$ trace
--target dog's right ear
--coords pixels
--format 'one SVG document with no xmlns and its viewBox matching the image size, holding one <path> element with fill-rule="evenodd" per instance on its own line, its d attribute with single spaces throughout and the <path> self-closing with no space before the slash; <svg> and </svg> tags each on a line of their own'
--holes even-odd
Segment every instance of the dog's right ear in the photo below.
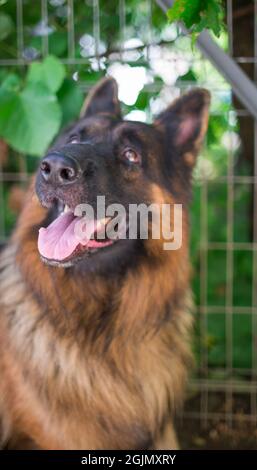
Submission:
<svg viewBox="0 0 257 470">
<path fill-rule="evenodd" d="M 121 113 L 120 104 L 118 98 L 118 89 L 117 82 L 111 77 L 106 77 L 101 80 L 89 93 L 83 105 L 81 110 L 80 117 L 90 117 L 94 115 L 101 114 L 110 114 L 118 118 L 121 118 Z"/>
</svg>

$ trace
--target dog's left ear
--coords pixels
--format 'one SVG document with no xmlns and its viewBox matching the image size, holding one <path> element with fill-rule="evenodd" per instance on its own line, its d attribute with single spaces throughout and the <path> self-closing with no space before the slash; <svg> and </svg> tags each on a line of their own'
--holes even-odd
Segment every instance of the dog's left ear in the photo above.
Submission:
<svg viewBox="0 0 257 470">
<path fill-rule="evenodd" d="M 172 103 L 172 105 L 159 115 L 153 124 L 163 133 L 168 154 L 172 152 L 178 155 L 184 162 L 187 166 L 192 167 L 194 164 L 208 126 L 208 113 L 210 102 L 210 94 L 206 89 L 196 88 L 183 95 Z"/>
<path fill-rule="evenodd" d="M 80 117 L 89 117 L 101 113 L 110 114 L 120 119 L 121 115 L 120 104 L 118 98 L 118 89 L 117 82 L 111 77 L 106 77 L 101 80 L 98 83 L 89 93 L 83 105 L 81 110 Z"/>
</svg>

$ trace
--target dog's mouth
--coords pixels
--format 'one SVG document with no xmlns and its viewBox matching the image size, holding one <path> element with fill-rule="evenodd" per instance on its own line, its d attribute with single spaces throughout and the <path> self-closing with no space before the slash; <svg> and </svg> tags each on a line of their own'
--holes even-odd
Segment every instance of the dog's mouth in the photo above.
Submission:
<svg viewBox="0 0 257 470">
<path fill-rule="evenodd" d="M 58 207 L 57 216 L 53 222 L 48 226 L 39 228 L 38 245 L 38 249 L 43 261 L 57 265 L 71 265 L 77 259 L 81 259 L 82 256 L 102 250 L 112 245 L 120 239 L 124 234 L 124 221 L 119 227 L 119 231 L 114 230 L 117 224 L 110 226 L 114 220 L 110 217 L 105 217 L 101 219 L 89 219 L 85 216 L 80 216 L 76 215 L 76 211 L 71 210 L 68 206 L 58 202 Z"/>
</svg>

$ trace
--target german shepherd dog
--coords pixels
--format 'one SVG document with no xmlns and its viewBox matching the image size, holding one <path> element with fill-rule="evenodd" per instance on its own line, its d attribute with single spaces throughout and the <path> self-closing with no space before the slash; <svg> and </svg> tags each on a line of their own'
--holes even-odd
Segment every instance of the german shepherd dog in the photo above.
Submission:
<svg viewBox="0 0 257 470">
<path fill-rule="evenodd" d="M 15 449 L 174 449 L 178 447 L 173 420 L 177 408 L 181 405 L 188 367 L 191 363 L 190 342 L 191 328 L 188 245 L 188 206 L 190 199 L 192 170 L 207 127 L 210 94 L 202 89 L 191 90 L 178 99 L 156 118 L 152 125 L 122 119 L 117 94 L 117 83 L 111 78 L 104 78 L 87 96 L 80 119 L 62 134 L 42 160 L 29 191 L 12 238 L 0 257 L 0 438 L 2 448 Z M 182 204 L 182 244 L 177 250 L 164 250 L 162 237 L 105 239 L 97 241 L 98 220 L 94 220 L 93 236 L 85 244 L 76 242 L 73 230 L 76 207 L 85 203 L 95 206 L 98 195 L 106 197 L 106 204 L 119 203 L 126 208 L 131 204 L 169 204 L 171 215 L 175 204 Z"/>
</svg>

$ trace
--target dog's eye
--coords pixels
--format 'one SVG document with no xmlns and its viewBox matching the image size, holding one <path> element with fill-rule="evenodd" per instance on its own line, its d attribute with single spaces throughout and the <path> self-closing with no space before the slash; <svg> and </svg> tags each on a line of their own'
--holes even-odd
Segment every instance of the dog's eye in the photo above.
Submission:
<svg viewBox="0 0 257 470">
<path fill-rule="evenodd" d="M 68 143 L 71 144 L 75 144 L 80 142 L 80 136 L 77 134 L 73 134 L 75 135 L 71 135 L 68 140 Z"/>
<path fill-rule="evenodd" d="M 131 163 L 136 164 L 140 164 L 141 162 L 141 155 L 134 150 L 130 148 L 127 148 L 123 153 L 122 155 L 124 159 L 125 159 Z"/>
</svg>

